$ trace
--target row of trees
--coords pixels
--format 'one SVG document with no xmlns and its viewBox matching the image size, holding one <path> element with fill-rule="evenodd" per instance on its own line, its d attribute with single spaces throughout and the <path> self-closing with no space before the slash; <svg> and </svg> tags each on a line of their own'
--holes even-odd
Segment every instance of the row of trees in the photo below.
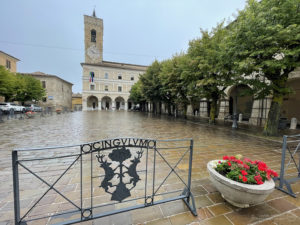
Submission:
<svg viewBox="0 0 300 225">
<path fill-rule="evenodd" d="M 8 70 L 4 67 L 0 65 L 0 96 L 1 96 L 5 97 L 5 101 L 19 101 L 23 103 L 26 101 L 34 101 L 32 100 L 38 101 L 42 99 L 45 95 L 45 89 L 41 87 L 41 82 L 33 77 L 28 75 L 22 75 L 13 73 Z"/>
<path fill-rule="evenodd" d="M 300 65 L 300 0 L 248 0 L 244 10 L 239 11 L 237 18 L 227 26 L 222 22 L 210 31 L 201 30 L 201 38 L 190 41 L 187 53 L 178 54 L 167 60 L 159 62 L 155 60 L 148 68 L 145 74 L 141 75 L 140 79 L 131 89 L 131 99 L 137 103 L 143 103 L 147 101 L 167 103 L 168 107 L 173 106 L 186 112 L 188 104 L 199 104 L 200 98 L 208 98 L 211 102 L 210 121 L 215 122 L 218 101 L 225 96 L 224 90 L 230 85 L 245 84 L 251 86 L 251 94 L 257 99 L 273 96 L 268 118 L 264 130 L 265 135 L 276 135 L 283 97 L 293 91 L 287 87 L 288 74 Z"/>
</svg>

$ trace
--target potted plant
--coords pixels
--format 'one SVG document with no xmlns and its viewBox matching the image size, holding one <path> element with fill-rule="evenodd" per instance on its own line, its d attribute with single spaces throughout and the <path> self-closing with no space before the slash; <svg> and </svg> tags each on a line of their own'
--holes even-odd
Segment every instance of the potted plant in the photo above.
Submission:
<svg viewBox="0 0 300 225">
<path fill-rule="evenodd" d="M 33 118 L 35 116 L 35 112 L 31 111 L 27 111 L 25 114 L 27 118 Z"/>
<path fill-rule="evenodd" d="M 278 175 L 276 172 L 268 168 L 266 164 L 262 161 L 257 160 L 253 161 L 247 158 L 242 159 L 241 154 L 236 156 L 224 156 L 222 160 L 213 160 L 207 163 L 207 168 L 212 182 L 217 189 L 221 194 L 224 199 L 236 207 L 245 208 L 250 206 L 256 204 L 263 202 L 270 193 L 274 190 L 275 184 L 271 177 L 277 177 Z"/>
</svg>

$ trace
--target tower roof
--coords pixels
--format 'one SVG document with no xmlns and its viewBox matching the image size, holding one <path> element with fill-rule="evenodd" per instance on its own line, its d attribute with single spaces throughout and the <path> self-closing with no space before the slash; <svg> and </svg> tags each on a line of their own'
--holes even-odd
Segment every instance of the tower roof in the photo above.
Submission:
<svg viewBox="0 0 300 225">
<path fill-rule="evenodd" d="M 96 17 L 95 8 L 94 8 L 92 16 L 95 17 Z"/>
</svg>

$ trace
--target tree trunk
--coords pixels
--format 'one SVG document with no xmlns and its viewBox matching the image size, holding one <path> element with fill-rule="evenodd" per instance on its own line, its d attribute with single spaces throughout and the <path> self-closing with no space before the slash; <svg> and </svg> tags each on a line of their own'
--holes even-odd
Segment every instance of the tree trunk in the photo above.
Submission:
<svg viewBox="0 0 300 225">
<path fill-rule="evenodd" d="M 268 118 L 264 128 L 264 134 L 268 136 L 274 136 L 278 134 L 278 128 L 281 110 L 282 102 L 283 104 L 283 99 L 284 95 L 282 93 L 278 93 L 274 87 L 274 89 L 273 98 L 271 104 L 270 110 L 268 114 Z M 288 77 L 288 73 L 283 74 L 278 80 L 274 80 L 273 83 L 278 89 L 281 89 L 286 87 Z"/>
<path fill-rule="evenodd" d="M 217 101 L 218 101 L 217 99 L 213 99 L 211 104 L 210 115 L 209 123 L 211 124 L 215 124 L 215 117 L 217 109 Z"/>
<path fill-rule="evenodd" d="M 184 117 L 186 120 L 187 116 L 187 105 L 184 105 L 183 107 L 184 113 Z"/>
<path fill-rule="evenodd" d="M 264 134 L 268 136 L 274 136 L 278 134 L 278 128 L 280 116 L 281 108 L 283 100 L 283 96 L 282 95 L 277 93 L 278 94 L 274 94 L 271 104 L 270 110 L 268 114 L 268 118 L 264 128 Z"/>
<path fill-rule="evenodd" d="M 171 104 L 169 104 L 167 105 L 168 115 L 170 115 L 171 117 L 172 113 L 171 108 Z"/>
</svg>

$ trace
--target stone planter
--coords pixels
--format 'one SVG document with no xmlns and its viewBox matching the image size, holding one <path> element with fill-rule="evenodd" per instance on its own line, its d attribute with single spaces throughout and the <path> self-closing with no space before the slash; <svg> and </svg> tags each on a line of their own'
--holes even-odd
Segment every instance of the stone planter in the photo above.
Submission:
<svg viewBox="0 0 300 225">
<path fill-rule="evenodd" d="M 225 200 L 235 206 L 241 208 L 246 208 L 252 205 L 258 204 L 264 201 L 269 194 L 274 190 L 275 184 L 273 180 L 267 180 L 263 183 L 265 184 L 257 185 L 245 184 L 241 183 L 231 180 L 220 174 L 214 169 L 215 162 L 217 162 L 220 160 L 213 160 L 207 163 L 207 168 L 210 175 L 210 179 Z"/>
</svg>

